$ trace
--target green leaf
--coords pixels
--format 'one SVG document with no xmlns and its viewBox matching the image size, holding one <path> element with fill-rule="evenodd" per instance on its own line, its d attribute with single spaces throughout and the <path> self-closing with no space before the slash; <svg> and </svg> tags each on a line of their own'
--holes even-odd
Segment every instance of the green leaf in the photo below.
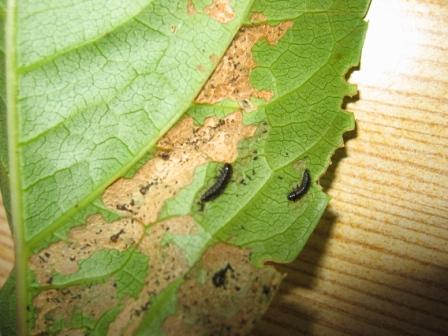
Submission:
<svg viewBox="0 0 448 336">
<path fill-rule="evenodd" d="M 342 133 L 354 127 L 353 117 L 340 109 L 344 96 L 356 94 L 356 88 L 345 81 L 347 71 L 358 64 L 366 26 L 364 20 L 369 0 L 288 1 L 253 0 L 99 1 L 0 1 L 1 65 L 6 69 L 0 80 L 0 187 L 15 235 L 16 249 L 16 270 L 0 293 L 0 332 L 13 335 L 12 316 L 17 316 L 18 334 L 74 332 L 93 334 L 213 334 L 234 330 L 246 335 L 268 306 L 283 276 L 264 263 L 271 261 L 285 263 L 294 260 L 318 222 L 329 200 L 316 182 L 325 171 L 336 148 L 342 145 Z M 224 162 L 231 163 L 234 171 L 228 183 L 212 202 L 200 202 L 201 195 L 214 184 Z M 295 203 L 285 197 L 299 184 L 306 169 L 313 178 L 308 193 Z"/>
<path fill-rule="evenodd" d="M 15 317 L 16 310 L 15 275 L 12 271 L 11 275 L 1 289 L 0 294 L 0 303 L 1 329 L 2 334 L 7 335 L 16 335 L 16 315 Z"/>
</svg>

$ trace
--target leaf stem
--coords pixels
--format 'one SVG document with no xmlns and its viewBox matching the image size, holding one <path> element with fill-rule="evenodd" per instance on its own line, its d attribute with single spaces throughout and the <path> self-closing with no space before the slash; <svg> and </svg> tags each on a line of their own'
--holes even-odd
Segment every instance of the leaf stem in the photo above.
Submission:
<svg viewBox="0 0 448 336">
<path fill-rule="evenodd" d="M 16 265 L 15 269 L 16 277 L 17 311 L 16 315 L 17 319 L 17 331 L 18 335 L 27 335 L 27 312 L 26 308 L 27 302 L 26 290 L 27 278 L 27 254 L 24 245 L 24 235 L 23 214 L 21 194 L 20 161 L 20 150 L 18 143 L 17 135 L 19 127 L 19 117 L 16 104 L 17 90 L 16 63 L 16 0 L 7 0 L 5 32 L 6 92 L 7 111 L 8 147 L 9 176 L 11 203 L 11 218 L 15 243 L 16 257 L 15 255 Z"/>
</svg>

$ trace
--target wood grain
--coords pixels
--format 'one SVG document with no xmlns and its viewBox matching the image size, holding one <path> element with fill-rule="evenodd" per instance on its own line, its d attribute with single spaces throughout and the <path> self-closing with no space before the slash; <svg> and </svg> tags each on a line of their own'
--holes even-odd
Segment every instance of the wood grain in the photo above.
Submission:
<svg viewBox="0 0 448 336">
<path fill-rule="evenodd" d="M 360 71 L 353 73 L 351 81 L 359 84 L 360 99 L 346 106 L 356 116 L 357 130 L 348 134 L 346 148 L 339 150 L 333 159 L 334 164 L 321 182 L 333 199 L 317 230 L 296 262 L 280 268 L 289 274 L 276 300 L 254 334 L 262 336 L 275 335 L 448 335 L 448 56 L 448 2 L 444 0 L 373 0 L 368 18 L 370 22 Z M 0 216 L 0 285 L 4 280 L 13 262 L 12 244 L 3 212 Z"/>
</svg>

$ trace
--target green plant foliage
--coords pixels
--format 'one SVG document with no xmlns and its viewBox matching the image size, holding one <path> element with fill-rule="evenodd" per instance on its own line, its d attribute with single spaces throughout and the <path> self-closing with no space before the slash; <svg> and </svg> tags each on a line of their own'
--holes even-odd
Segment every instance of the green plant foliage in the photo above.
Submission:
<svg viewBox="0 0 448 336">
<path fill-rule="evenodd" d="M 341 109 L 343 97 L 356 94 L 356 88 L 346 82 L 345 74 L 359 62 L 366 26 L 364 20 L 370 0 L 283 1 L 265 0 L 229 0 L 234 16 L 224 23 L 206 14 L 211 1 L 162 0 L 112 1 L 0 0 L 0 64 L 5 70 L 0 76 L 0 186 L 17 244 L 17 276 L 13 274 L 0 292 L 0 334 L 15 335 L 14 317 L 18 316 L 21 333 L 29 333 L 40 325 L 39 309 L 34 308 L 37 295 L 65 289 L 80 293 L 113 284 L 109 300 L 113 303 L 98 315 L 77 309 L 69 310 L 68 316 L 48 311 L 46 316 L 49 335 L 73 328 L 92 335 L 105 335 L 131 300 L 137 300 L 159 273 L 159 262 L 138 250 L 141 241 L 134 240 L 119 248 L 114 245 L 122 232 L 110 239 L 108 247 L 95 251 L 79 261 L 77 270 L 68 274 L 54 272 L 49 283 L 40 283 L 28 269 L 29 257 L 54 243 L 67 241 L 67 249 L 78 249 L 68 238 L 71 229 L 84 224 L 90 215 L 98 214 L 108 222 L 119 221 L 121 214 L 103 204 L 101 197 L 106 188 L 120 177 L 130 177 L 149 159 L 155 157 L 157 143 L 183 115 L 191 117 L 198 126 L 209 117 L 223 118 L 238 110 L 241 102 L 226 99 L 214 104 L 198 104 L 195 99 L 240 29 L 247 26 L 292 23 L 276 44 L 260 39 L 251 49 L 256 67 L 250 72 L 250 84 L 257 90 L 273 93 L 271 100 L 249 99 L 254 111 L 244 113 L 244 124 L 256 126 L 255 135 L 240 142 L 231 180 L 221 195 L 211 202 L 200 204 L 199 196 L 214 183 L 222 164 L 211 162 L 198 166 L 191 183 L 165 202 L 157 222 L 190 215 L 198 227 L 189 234 L 165 233 L 161 247 L 175 245 L 187 259 L 188 267 L 170 278 L 160 292 L 153 292 L 134 314 L 142 318 L 135 330 L 136 335 L 164 335 L 162 325 L 166 318 L 176 313 L 179 289 L 192 269 L 198 266 L 207 250 L 220 241 L 249 250 L 252 264 L 261 269 L 266 261 L 284 263 L 294 260 L 317 224 L 329 200 L 317 182 L 327 168 L 334 151 L 343 144 L 341 135 L 354 127 L 353 116 Z M 306 168 L 312 176 L 311 188 L 300 201 L 291 202 L 286 197 L 300 181 Z M 145 228 L 144 235 L 152 233 L 150 226 Z"/>
</svg>

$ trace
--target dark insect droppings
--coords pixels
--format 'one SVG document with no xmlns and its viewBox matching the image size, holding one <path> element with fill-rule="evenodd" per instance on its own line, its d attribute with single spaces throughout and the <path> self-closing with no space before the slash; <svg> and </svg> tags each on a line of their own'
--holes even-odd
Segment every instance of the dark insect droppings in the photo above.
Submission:
<svg viewBox="0 0 448 336">
<path fill-rule="evenodd" d="M 150 182 L 152 183 L 149 183 L 143 186 L 141 186 L 139 190 L 142 195 L 145 195 L 148 191 L 154 184 L 154 182 Z"/>
<path fill-rule="evenodd" d="M 223 193 L 224 190 L 231 178 L 233 170 L 231 165 L 227 162 L 222 169 L 214 184 L 201 196 L 201 202 L 207 202 L 212 200 L 216 198 Z"/>
<path fill-rule="evenodd" d="M 116 208 L 119 210 L 124 211 L 131 212 L 133 211 L 128 208 L 128 205 L 124 204 L 118 204 L 117 203 Z"/>
<path fill-rule="evenodd" d="M 125 232 L 122 228 L 120 231 L 115 234 L 114 233 L 111 237 L 110 235 L 110 241 L 115 243 L 116 242 L 117 242 L 121 234 L 123 234 Z"/>
<path fill-rule="evenodd" d="M 159 155 L 159 157 L 166 161 L 167 160 L 170 158 L 170 154 L 166 152 L 160 152 Z"/>
<path fill-rule="evenodd" d="M 230 270 L 233 272 L 233 269 L 230 264 L 227 264 L 226 267 L 223 268 L 215 273 L 212 278 L 213 285 L 216 287 L 223 287 L 225 288 L 226 279 L 227 271 Z"/>
<path fill-rule="evenodd" d="M 270 294 L 271 290 L 271 288 L 269 286 L 265 285 L 264 285 L 262 289 L 263 294 L 267 296 Z"/>
<path fill-rule="evenodd" d="M 311 184 L 311 177 L 309 172 L 307 168 L 304 172 L 301 184 L 296 187 L 293 191 L 288 194 L 287 198 L 291 201 L 296 201 L 303 197 L 307 192 L 308 191 Z"/>
</svg>

